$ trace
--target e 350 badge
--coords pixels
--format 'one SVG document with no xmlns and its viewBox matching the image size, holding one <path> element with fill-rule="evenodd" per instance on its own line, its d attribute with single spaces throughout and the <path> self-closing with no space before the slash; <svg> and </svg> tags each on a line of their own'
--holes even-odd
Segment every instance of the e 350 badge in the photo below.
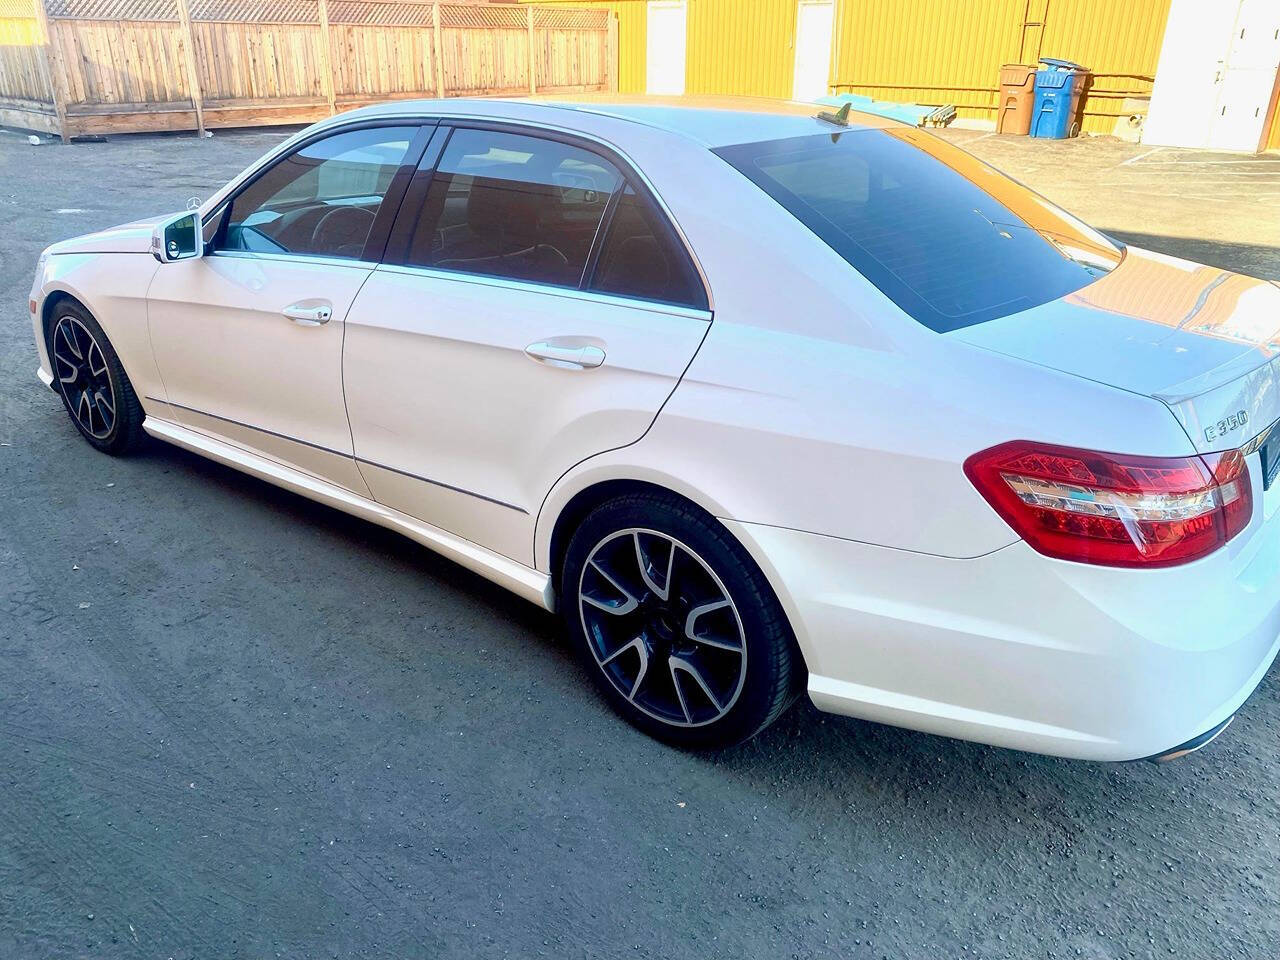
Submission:
<svg viewBox="0 0 1280 960">
<path fill-rule="evenodd" d="M 1211 442 L 1245 426 L 1249 419 L 1246 411 L 1242 409 L 1228 416 L 1205 428 L 1204 432 L 1206 441 Z"/>
</svg>

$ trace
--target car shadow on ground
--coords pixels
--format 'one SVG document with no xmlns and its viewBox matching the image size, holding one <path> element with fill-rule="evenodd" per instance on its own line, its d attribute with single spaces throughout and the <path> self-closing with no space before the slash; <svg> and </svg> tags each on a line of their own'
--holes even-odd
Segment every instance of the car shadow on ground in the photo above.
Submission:
<svg viewBox="0 0 1280 960">
<path fill-rule="evenodd" d="M 1013 807 L 1015 816 L 1051 818 L 1069 796 L 1077 808 L 1094 809 L 1109 790 L 1099 790 L 1099 783 L 1122 784 L 1128 796 L 1165 804 L 1171 780 L 1178 781 L 1199 762 L 1195 757 L 1169 768 L 1148 764 L 1099 764 L 1026 754 L 818 712 L 804 695 L 778 722 L 747 743 L 725 751 L 690 755 L 655 744 L 625 726 L 590 688 L 589 681 L 562 636 L 558 619 L 469 571 L 398 534 L 311 501 L 178 448 L 153 441 L 142 456 L 254 507 L 282 514 L 285 521 L 336 542 L 355 564 L 373 563 L 396 579 L 422 580 L 424 593 L 451 591 L 468 607 L 479 608 L 519 655 L 552 659 L 538 668 L 565 678 L 559 693 L 575 698 L 572 708 L 601 740 L 625 748 L 657 751 L 679 768 L 690 763 L 761 796 L 782 794 L 788 802 L 801 804 L 815 824 L 848 817 L 852 811 L 881 808 L 893 802 L 940 803 L 954 815 L 956 827 L 986 823 L 994 829 Z M 377 660 L 384 646 L 412 647 L 422 641 L 406 626 L 404 638 L 350 638 L 367 646 L 364 655 Z M 390 684 L 382 695 L 397 702 L 398 693 Z M 377 676 L 365 673 L 362 684 L 376 684 Z M 466 645 L 466 635 L 455 635 L 451 642 Z M 428 662 L 441 651 L 422 650 Z"/>
</svg>

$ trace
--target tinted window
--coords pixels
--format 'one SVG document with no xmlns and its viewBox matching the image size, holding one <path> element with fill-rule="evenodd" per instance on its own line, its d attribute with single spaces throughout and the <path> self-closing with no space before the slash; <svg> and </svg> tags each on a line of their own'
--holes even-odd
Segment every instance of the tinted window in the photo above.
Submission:
<svg viewBox="0 0 1280 960">
<path fill-rule="evenodd" d="M 578 286 L 606 206 L 623 181 L 614 166 L 596 154 L 550 140 L 497 132 L 460 129 L 453 133 L 438 164 L 406 258 L 408 264 L 566 286 Z"/>
<path fill-rule="evenodd" d="M 707 307 L 705 290 L 686 252 L 664 217 L 627 185 L 619 200 L 607 231 L 590 289 L 637 298 L 691 306 L 702 309 Z"/>
<path fill-rule="evenodd" d="M 1063 296 L 1093 281 L 1118 263 L 1122 252 L 1110 241 L 1030 191 L 945 142 L 916 130 L 862 130 L 733 146 L 716 151 L 801 221 L 906 312 L 933 330 L 943 332 L 1018 312 Z"/>
<path fill-rule="evenodd" d="M 311 143 L 276 163 L 235 197 L 231 205 L 223 249 L 353 258 L 360 257 L 384 196 L 417 130 L 412 127 L 379 127 L 342 133 Z"/>
</svg>

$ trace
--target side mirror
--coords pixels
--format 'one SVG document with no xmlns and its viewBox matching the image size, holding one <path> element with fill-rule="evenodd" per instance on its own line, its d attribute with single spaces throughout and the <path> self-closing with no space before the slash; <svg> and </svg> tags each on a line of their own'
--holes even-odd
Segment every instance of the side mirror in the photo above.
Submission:
<svg viewBox="0 0 1280 960">
<path fill-rule="evenodd" d="M 203 253 L 203 240 L 200 220 L 198 212 L 189 212 L 170 217 L 158 224 L 153 231 L 151 243 L 151 251 L 157 260 L 164 263 L 201 257 Z"/>
</svg>

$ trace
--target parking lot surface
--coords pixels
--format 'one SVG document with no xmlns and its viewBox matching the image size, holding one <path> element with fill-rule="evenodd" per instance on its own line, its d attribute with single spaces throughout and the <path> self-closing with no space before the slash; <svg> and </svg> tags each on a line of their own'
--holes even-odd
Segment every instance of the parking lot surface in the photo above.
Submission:
<svg viewBox="0 0 1280 960">
<path fill-rule="evenodd" d="M 279 139 L 280 132 L 220 133 L 214 137 L 121 137 L 106 143 L 37 146 L 0 132 L 0 958 L 608 957 L 613 958 L 1275 958 L 1280 932 L 1280 684 L 1274 669 L 1225 735 L 1206 751 L 1173 765 L 1100 765 L 1038 757 L 822 715 L 803 702 L 757 740 L 718 756 L 682 755 L 630 730 L 596 697 L 558 637 L 555 620 L 406 540 L 160 443 L 127 460 L 100 456 L 78 437 L 55 396 L 39 385 L 25 304 L 36 257 L 46 243 L 204 197 Z M 1280 280 L 1280 160 L 1187 155 L 1098 139 L 1046 144 L 956 131 L 945 134 L 1104 229 L 1135 243 Z"/>
</svg>

